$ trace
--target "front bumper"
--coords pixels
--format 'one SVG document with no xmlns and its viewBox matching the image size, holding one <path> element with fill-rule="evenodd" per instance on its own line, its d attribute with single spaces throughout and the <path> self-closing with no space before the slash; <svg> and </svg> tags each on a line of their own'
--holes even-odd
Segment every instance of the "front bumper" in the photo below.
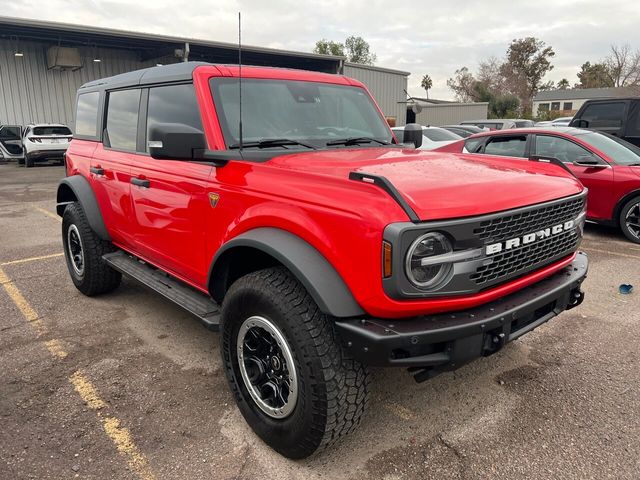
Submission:
<svg viewBox="0 0 640 480">
<path fill-rule="evenodd" d="M 337 320 L 335 324 L 340 338 L 351 355 L 363 363 L 374 366 L 389 366 L 420 367 L 415 380 L 422 381 L 443 371 L 453 370 L 476 358 L 494 353 L 507 343 L 530 331 L 562 312 L 581 304 L 583 297 L 580 287 L 588 271 L 588 259 L 584 253 L 579 252 L 572 263 L 549 277 L 519 291 L 500 299 L 469 310 L 396 320 L 366 318 L 362 319 Z"/>
</svg>

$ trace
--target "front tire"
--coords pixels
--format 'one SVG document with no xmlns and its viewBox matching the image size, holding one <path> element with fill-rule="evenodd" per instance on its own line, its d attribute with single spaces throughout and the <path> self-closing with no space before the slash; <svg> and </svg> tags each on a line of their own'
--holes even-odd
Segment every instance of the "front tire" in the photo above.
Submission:
<svg viewBox="0 0 640 480">
<path fill-rule="evenodd" d="M 63 243 L 66 262 L 71 277 L 74 284 L 79 291 L 88 296 L 96 295 L 109 292 L 118 287 L 121 281 L 121 274 L 107 265 L 102 258 L 103 254 L 115 251 L 115 247 L 109 242 L 101 239 L 91 228 L 84 212 L 80 204 L 76 202 L 67 206 L 64 212 L 62 226 Z"/>
<path fill-rule="evenodd" d="M 34 166 L 34 162 L 33 158 L 28 155 L 25 155 L 24 163 L 26 168 L 29 168 Z"/>
<path fill-rule="evenodd" d="M 635 243 L 640 243 L 640 196 L 631 199 L 622 208 L 619 219 L 619 223 L 622 231 L 628 239 Z"/>
<path fill-rule="evenodd" d="M 226 375 L 239 409 L 247 422 L 259 437 L 275 450 L 289 458 L 304 458 L 330 445 L 359 425 L 367 403 L 369 380 L 367 368 L 350 357 L 342 348 L 337 338 L 331 318 L 322 313 L 301 284 L 283 267 L 262 270 L 246 275 L 234 283 L 225 297 L 222 309 L 221 348 Z"/>
</svg>

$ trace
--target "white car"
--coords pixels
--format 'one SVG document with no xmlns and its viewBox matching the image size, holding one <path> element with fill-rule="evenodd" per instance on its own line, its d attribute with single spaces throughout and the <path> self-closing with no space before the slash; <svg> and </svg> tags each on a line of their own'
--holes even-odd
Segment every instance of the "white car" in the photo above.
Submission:
<svg viewBox="0 0 640 480">
<path fill-rule="evenodd" d="M 556 127 L 563 126 L 569 126 L 570 123 L 573 118 L 574 117 L 560 117 L 552 121 L 546 121 L 538 122 L 534 125 L 537 127 L 542 126 L 547 126 L 545 127 L 552 126 Z"/>
<path fill-rule="evenodd" d="M 422 126 L 423 140 L 422 144 L 419 148 L 422 150 L 432 150 L 452 143 L 461 139 L 462 137 L 445 129 L 437 127 L 426 126 Z M 404 127 L 395 127 L 391 129 L 399 142 L 403 144 L 404 131 Z"/>
<path fill-rule="evenodd" d="M 41 161 L 56 160 L 63 164 L 64 160 L 64 155 L 72 139 L 72 133 L 68 126 L 60 124 L 33 124 L 27 126 L 24 131 L 22 139 L 24 152 L 24 162 L 26 167 L 32 167 L 36 161 Z"/>
</svg>

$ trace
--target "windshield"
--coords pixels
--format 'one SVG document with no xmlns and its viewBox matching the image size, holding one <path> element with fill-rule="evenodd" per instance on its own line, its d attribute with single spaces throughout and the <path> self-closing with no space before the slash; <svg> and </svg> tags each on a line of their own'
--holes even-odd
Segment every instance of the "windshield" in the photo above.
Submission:
<svg viewBox="0 0 640 480">
<path fill-rule="evenodd" d="M 381 142 L 392 142 L 390 130 L 369 96 L 362 88 L 304 81 L 260 79 L 242 79 L 242 104 L 243 144 L 254 142 L 256 146 L 261 142 L 260 148 L 301 148 L 295 145 L 283 144 L 283 139 L 305 143 L 314 147 L 328 148 L 327 142 L 364 137 Z M 239 143 L 239 97 L 238 78 L 213 78 L 210 83 L 216 109 L 228 148 Z M 279 139 L 279 141 L 265 144 L 263 140 Z M 331 148 L 338 148 L 346 144 L 334 144 Z M 371 145 L 381 145 L 372 141 Z"/>
<path fill-rule="evenodd" d="M 433 141 L 452 141 L 459 140 L 461 137 L 451 132 L 444 129 L 436 128 L 428 128 L 423 130 L 423 135 Z"/>
<path fill-rule="evenodd" d="M 621 165 L 640 164 L 640 148 L 626 141 L 602 132 L 590 132 L 575 135 L 590 145 L 605 153 L 608 157 L 616 163 Z"/>
</svg>

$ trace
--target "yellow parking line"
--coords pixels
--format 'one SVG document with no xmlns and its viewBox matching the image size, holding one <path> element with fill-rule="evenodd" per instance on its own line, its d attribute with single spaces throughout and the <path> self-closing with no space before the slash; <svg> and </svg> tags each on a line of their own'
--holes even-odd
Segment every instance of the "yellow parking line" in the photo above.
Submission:
<svg viewBox="0 0 640 480">
<path fill-rule="evenodd" d="M 144 455 L 138 449 L 129 430 L 121 425 L 119 419 L 112 417 L 103 417 L 99 411 L 108 405 L 99 397 L 97 390 L 81 372 L 76 372 L 68 379 L 88 407 L 96 411 L 106 433 L 121 454 L 125 455 L 128 464 L 141 480 L 154 480 L 155 478 Z M 0 283 L 13 302 L 28 322 L 33 325 L 39 335 L 46 333 L 46 328 L 38 316 L 37 312 L 33 309 L 21 293 L 15 284 L 0 266 Z M 45 346 L 53 356 L 59 359 L 64 359 L 68 355 L 59 340 L 53 339 L 45 342 Z"/>
<path fill-rule="evenodd" d="M 55 339 L 51 340 L 47 341 L 46 340 L 45 345 L 52 355 L 60 359 L 64 359 L 68 356 L 67 352 L 63 348 L 61 342 Z"/>
<path fill-rule="evenodd" d="M 81 372 L 77 371 L 70 377 L 70 381 L 82 399 L 91 410 L 96 410 L 106 433 L 116 445 L 117 450 L 126 456 L 128 464 L 138 475 L 142 480 L 151 480 L 155 478 L 144 455 L 138 449 L 133 440 L 131 433 L 126 427 L 122 427 L 118 419 L 110 416 L 102 416 L 100 410 L 104 409 L 108 406 L 100 397 L 96 389 L 86 377 Z"/>
<path fill-rule="evenodd" d="M 635 255 L 616 252 L 615 252 L 604 250 L 588 247 L 581 247 L 582 251 L 583 250 L 602 253 L 607 254 L 629 258 L 639 259 L 640 261 L 640 255 Z"/>
<path fill-rule="evenodd" d="M 6 274 L 2 268 L 0 268 L 0 283 L 8 295 L 27 321 L 34 327 L 39 336 L 45 333 L 46 329 L 44 325 L 39 318 L 37 312 L 32 308 L 13 282 Z"/>
<path fill-rule="evenodd" d="M 386 409 L 400 418 L 407 421 L 415 419 L 415 414 L 409 409 L 405 407 L 394 402 L 385 402 L 383 405 L 385 409 Z"/>
<path fill-rule="evenodd" d="M 4 266 L 25 263 L 35 261 L 44 260 L 59 257 L 65 255 L 62 253 L 57 253 L 53 254 L 47 255 L 27 258 L 9 261 L 4 262 L 0 264 L 0 266 Z"/>
<path fill-rule="evenodd" d="M 34 209 L 56 220 L 60 222 L 62 221 L 61 217 L 59 216 L 55 213 L 45 209 L 37 206 L 33 206 Z"/>
</svg>

